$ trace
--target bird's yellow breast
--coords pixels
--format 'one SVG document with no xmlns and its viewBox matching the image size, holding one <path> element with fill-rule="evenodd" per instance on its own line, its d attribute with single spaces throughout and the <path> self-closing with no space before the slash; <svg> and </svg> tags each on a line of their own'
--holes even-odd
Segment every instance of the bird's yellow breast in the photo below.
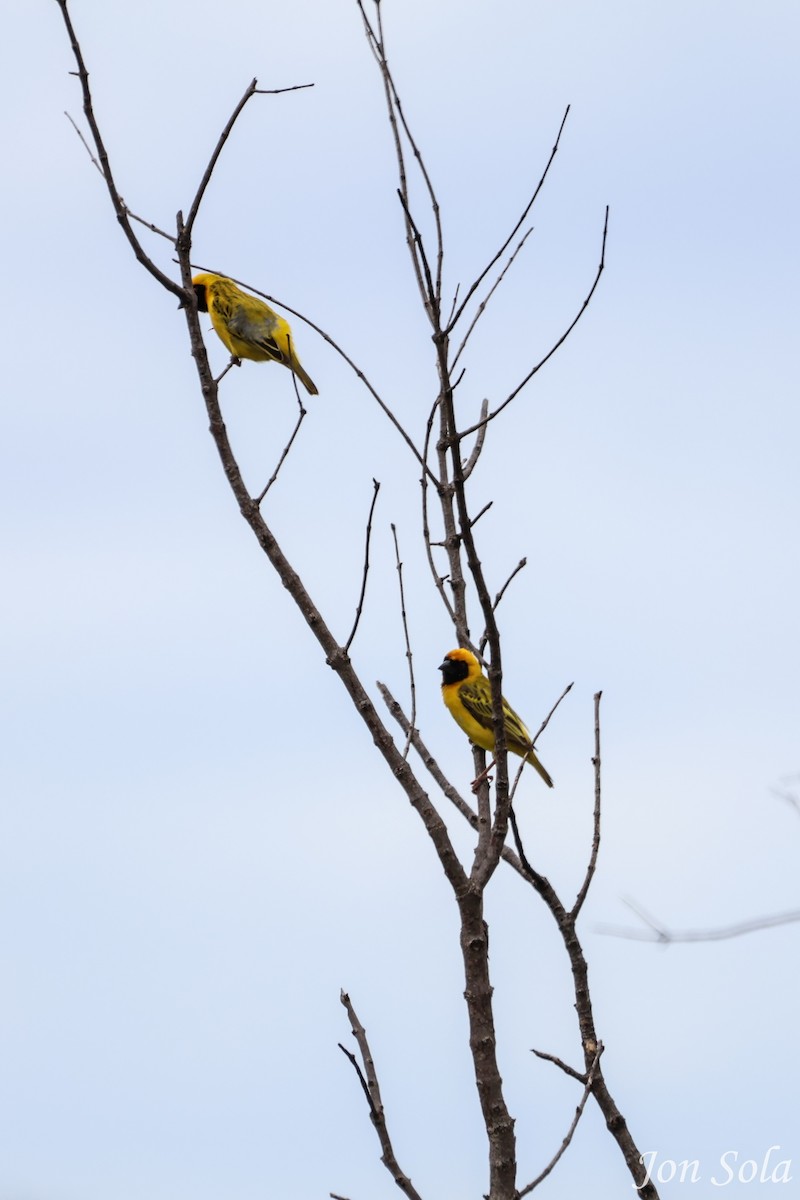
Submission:
<svg viewBox="0 0 800 1200">
<path fill-rule="evenodd" d="M 461 683 L 455 683 L 442 685 L 442 693 L 445 704 L 457 723 L 473 743 L 487 751 L 493 752 L 495 743 L 493 733 L 487 729 L 475 719 L 464 705 L 460 696 Z"/>
</svg>

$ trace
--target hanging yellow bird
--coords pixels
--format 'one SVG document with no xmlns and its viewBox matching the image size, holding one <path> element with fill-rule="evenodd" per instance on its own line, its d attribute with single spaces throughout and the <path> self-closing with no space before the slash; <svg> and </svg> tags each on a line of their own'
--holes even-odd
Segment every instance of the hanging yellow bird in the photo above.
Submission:
<svg viewBox="0 0 800 1200">
<path fill-rule="evenodd" d="M 442 693 L 444 702 L 456 722 L 474 744 L 491 753 L 495 751 L 491 687 L 475 655 L 462 647 L 448 652 L 439 668 L 442 672 Z M 507 750 L 521 757 L 535 768 L 548 787 L 553 787 L 553 781 L 536 756 L 529 730 L 503 697 L 502 706 Z"/>
<path fill-rule="evenodd" d="M 228 278 L 213 274 L 199 274 L 192 279 L 199 312 L 209 313 L 215 331 L 234 358 L 258 361 L 276 361 L 289 368 L 304 385 L 309 394 L 318 395 L 318 389 L 301 365 L 294 349 L 294 340 L 288 322 L 260 299 L 241 290 Z"/>
</svg>

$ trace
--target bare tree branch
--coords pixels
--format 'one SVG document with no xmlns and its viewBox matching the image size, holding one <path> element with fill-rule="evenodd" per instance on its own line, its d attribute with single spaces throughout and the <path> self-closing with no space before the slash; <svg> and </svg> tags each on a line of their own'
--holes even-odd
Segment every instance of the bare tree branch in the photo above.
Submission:
<svg viewBox="0 0 800 1200">
<path fill-rule="evenodd" d="M 550 1062 L 572 1078 L 581 1083 L 586 1083 L 586 1074 L 578 1071 L 567 1064 L 559 1057 L 543 1051 L 532 1048 L 532 1053 L 542 1060 Z"/>
<path fill-rule="evenodd" d="M 609 209 L 606 208 L 601 250 L 601 257 L 594 280 L 578 312 L 564 332 L 543 357 L 511 392 L 489 415 L 486 419 L 487 423 L 495 419 L 515 398 L 564 343 L 576 326 L 588 307 L 599 283 L 605 264 L 605 251 L 607 238 L 609 215 Z M 459 433 L 462 438 L 474 432 L 479 428 L 479 423 Z"/>
<path fill-rule="evenodd" d="M 411 711 L 410 716 L 410 727 L 407 733 L 405 745 L 403 751 L 403 759 L 407 758 L 408 753 L 411 742 L 411 737 L 416 721 L 416 691 L 413 664 L 413 657 L 411 648 L 405 601 L 403 578 L 403 565 L 400 558 L 396 526 L 392 522 L 391 527 L 394 542 L 396 566 L 398 577 L 401 610 L 401 614 L 408 667 Z"/>
<path fill-rule="evenodd" d="M 470 519 L 470 526 L 474 527 L 481 518 L 487 512 L 492 508 L 494 501 L 488 501 L 479 511 L 475 516 Z"/>
<path fill-rule="evenodd" d="M 121 196 L 120 203 L 130 219 L 136 222 L 170 242 L 173 247 L 175 246 L 175 236 L 167 233 L 151 222 L 132 212 Z M 91 162 L 102 177 L 103 173 L 102 168 L 78 125 L 69 113 L 64 113 L 87 152 Z"/>
<path fill-rule="evenodd" d="M 451 370 L 455 368 L 480 318 L 483 314 L 490 300 L 502 281 L 533 230 L 532 226 L 526 232 L 517 245 L 486 295 L 478 306 L 474 315 L 451 362 Z"/>
<path fill-rule="evenodd" d="M 353 626 L 349 636 L 344 646 L 344 652 L 348 653 L 353 641 L 361 618 L 366 589 L 369 570 L 369 555 L 373 516 L 380 487 L 380 482 L 373 478 L 373 494 L 366 527 L 364 561 L 361 588 Z"/>
<path fill-rule="evenodd" d="M 343 991 L 340 994 L 340 999 L 347 1012 L 352 1032 L 358 1046 L 364 1070 L 362 1071 L 354 1055 L 339 1043 L 339 1047 L 354 1067 L 366 1096 L 370 1109 L 370 1118 L 376 1130 L 382 1151 L 381 1160 L 391 1174 L 400 1191 L 411 1200 L 422 1200 L 411 1181 L 400 1168 L 392 1144 L 385 1117 L 385 1111 L 373 1059 L 364 1028 L 356 1014 L 348 994 Z"/>
<path fill-rule="evenodd" d="M 488 398 L 482 401 L 480 413 L 481 412 L 480 423 L 475 444 L 469 458 L 463 468 L 463 476 L 465 481 L 470 477 L 476 465 L 484 446 L 487 429 L 486 421 L 489 405 Z"/>
<path fill-rule="evenodd" d="M 184 227 L 185 235 L 190 241 L 194 224 L 203 198 L 220 155 L 240 114 L 254 94 L 273 95 L 313 87 L 313 84 L 296 85 L 279 89 L 259 89 L 255 77 L 239 101 L 221 134 L 213 151 L 190 208 Z"/>
<path fill-rule="evenodd" d="M 288 441 L 282 452 L 272 475 L 262 491 L 256 498 L 256 503 L 260 506 L 270 489 L 276 481 L 281 468 L 287 457 L 299 432 L 302 423 L 307 413 L 300 397 L 295 376 L 292 374 L 299 411 L 296 423 Z M 217 378 L 217 385 L 222 377 Z"/>
<path fill-rule="evenodd" d="M 460 305 L 451 318 L 444 332 L 449 335 L 460 319 L 470 300 L 488 274 L 502 257 L 527 218 L 544 184 L 558 149 L 560 140 L 570 109 L 569 104 L 566 109 L 547 163 L 538 183 L 517 222 L 504 242 L 496 253 L 479 274 L 468 289 Z"/>
<path fill-rule="evenodd" d="M 512 807 L 509 819 L 524 874 L 549 909 L 557 925 L 570 961 L 578 1020 L 587 1078 L 595 1063 L 591 1090 L 606 1122 L 607 1127 L 617 1143 L 641 1200 L 658 1200 L 658 1192 L 651 1179 L 640 1185 L 638 1181 L 641 1176 L 641 1154 L 617 1105 L 607 1087 L 602 1068 L 596 1057 L 600 1043 L 595 1026 L 588 977 L 588 966 L 577 934 L 575 905 L 572 912 L 567 911 L 548 879 L 532 866 L 525 853 L 514 812 Z M 595 757 L 599 759 L 599 692 L 595 699 Z M 599 821 L 599 803 L 598 799 L 599 775 L 596 769 L 595 820 L 595 837 Z M 569 1074 L 573 1074 L 572 1069 L 553 1057 L 534 1050 L 541 1057 L 547 1058 Z"/>
<path fill-rule="evenodd" d="M 593 817 L 593 837 L 590 857 L 585 877 L 577 895 L 570 915 L 573 923 L 577 918 L 586 898 L 590 886 L 595 873 L 600 846 L 601 824 L 601 765 L 600 742 L 600 704 L 602 693 L 598 692 L 594 697 L 594 715 L 595 749 L 593 759 L 595 782 L 595 799 Z"/>
<path fill-rule="evenodd" d="M 522 558 L 511 573 L 495 596 L 492 608 L 496 611 L 506 591 L 513 580 L 516 576 L 527 564 L 527 558 Z M 487 640 L 486 632 L 484 631 L 479 642 L 479 657 L 483 656 Z"/>
<path fill-rule="evenodd" d="M 440 576 L 433 557 L 433 544 L 431 536 L 428 502 L 428 495 L 429 477 L 432 473 L 424 470 L 421 480 L 422 530 L 427 559 L 433 582 L 453 625 L 457 625 L 455 609 L 448 596 L 444 586 L 447 576 Z M 431 437 L 435 416 L 439 402 L 438 397 L 432 409 L 427 422 L 423 451 L 423 460 L 427 465 Z"/>
<path fill-rule="evenodd" d="M 576 1130 L 592 1090 L 597 1064 L 604 1048 L 601 1042 L 597 1049 L 594 1061 L 585 1079 L 585 1085 L 583 1095 L 576 1109 L 573 1120 L 558 1150 L 548 1164 L 532 1182 L 519 1190 L 518 1195 L 519 1200 L 532 1191 L 551 1173 L 569 1146 Z"/>
<path fill-rule="evenodd" d="M 88 73 L 69 13 L 67 0 L 56 0 L 64 21 L 77 67 L 77 73 L 83 96 L 83 109 L 96 151 L 100 171 L 104 178 L 117 219 L 137 259 L 160 284 L 182 301 L 186 298 L 180 287 L 160 270 L 145 252 L 132 229 L 127 209 L 118 192 L 111 169 L 107 152 L 94 113 Z"/>
<path fill-rule="evenodd" d="M 369 45 L 380 71 L 384 89 L 388 117 L 394 143 L 400 188 L 406 220 L 406 239 L 420 295 L 429 318 L 434 321 L 435 297 L 426 291 L 414 228 L 409 221 L 409 197 L 405 158 L 398 117 L 402 117 L 402 112 L 397 102 L 397 93 L 392 79 L 384 44 L 380 6 L 376 4 L 378 27 L 374 27 L 367 16 L 362 0 L 355 0 L 361 15 Z M 438 217 L 438 204 L 433 195 L 432 200 L 434 214 Z M 441 250 L 441 230 L 438 231 L 439 245 Z M 433 192 L 428 178 L 429 196 Z M 415 152 L 415 143 L 411 140 L 411 149 Z M 423 179 L 427 179 L 427 172 L 423 170 Z M 422 161 L 417 151 L 417 162 Z"/>
</svg>

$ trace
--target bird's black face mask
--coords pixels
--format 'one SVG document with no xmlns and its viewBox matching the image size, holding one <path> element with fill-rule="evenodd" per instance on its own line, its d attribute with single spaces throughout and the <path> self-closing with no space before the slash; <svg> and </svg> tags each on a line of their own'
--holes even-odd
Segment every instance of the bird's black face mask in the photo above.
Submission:
<svg viewBox="0 0 800 1200">
<path fill-rule="evenodd" d="M 194 285 L 194 291 L 196 299 L 198 312 L 207 314 L 208 310 L 205 285 Z M 179 310 L 187 306 L 182 300 L 178 306 Z"/>
<path fill-rule="evenodd" d="M 463 681 L 467 678 L 469 671 L 468 664 L 460 660 L 445 659 L 438 669 L 442 671 L 442 684 L 450 684 Z"/>
<path fill-rule="evenodd" d="M 206 293 L 206 289 L 205 285 L 195 285 L 194 290 L 197 301 L 197 307 L 199 312 L 204 313 L 208 312 Z"/>
</svg>

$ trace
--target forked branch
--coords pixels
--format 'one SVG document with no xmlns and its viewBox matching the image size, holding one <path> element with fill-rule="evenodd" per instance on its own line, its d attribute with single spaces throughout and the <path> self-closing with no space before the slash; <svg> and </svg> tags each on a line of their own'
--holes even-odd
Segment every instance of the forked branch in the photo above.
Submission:
<svg viewBox="0 0 800 1200">
<path fill-rule="evenodd" d="M 399 1166 L 388 1130 L 382 1098 L 372 1055 L 364 1028 L 356 1014 L 348 994 L 342 991 L 339 997 L 347 1012 L 352 1032 L 358 1047 L 362 1065 L 360 1066 L 354 1054 L 339 1043 L 339 1047 L 351 1063 L 359 1079 L 370 1109 L 370 1118 L 376 1131 L 382 1151 L 381 1160 L 391 1174 L 398 1187 L 409 1200 L 422 1200 L 412 1183 Z"/>
<path fill-rule="evenodd" d="M 67 0 L 55 0 L 61 11 L 77 67 L 77 74 L 82 90 L 84 114 L 92 137 L 100 170 L 105 182 L 118 221 L 137 259 L 160 284 L 183 301 L 184 294 L 177 284 L 162 272 L 145 252 L 132 229 L 128 211 L 118 192 L 111 168 L 108 156 L 94 112 L 88 73 L 68 9 Z"/>
</svg>

